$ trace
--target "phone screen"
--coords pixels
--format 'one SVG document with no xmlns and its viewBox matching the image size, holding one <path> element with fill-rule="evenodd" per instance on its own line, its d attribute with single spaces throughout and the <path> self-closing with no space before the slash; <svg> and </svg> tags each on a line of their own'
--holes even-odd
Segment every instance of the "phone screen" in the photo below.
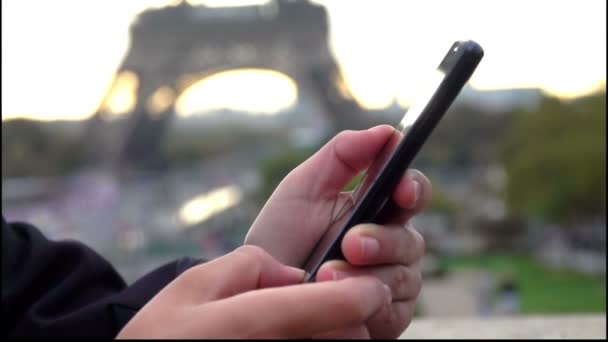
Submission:
<svg viewBox="0 0 608 342">
<path fill-rule="evenodd" d="M 382 218 L 380 214 L 386 212 L 390 206 L 391 198 L 394 188 L 432 130 L 470 76 L 483 55 L 483 50 L 473 41 L 455 42 L 437 68 L 429 73 L 426 79 L 421 82 L 414 101 L 398 124 L 394 125 L 394 131 L 366 171 L 346 202 L 334 214 L 325 233 L 315 247 L 304 266 L 308 274 L 307 282 L 315 278 L 316 272 L 323 262 L 334 259 L 343 259 L 340 246 L 341 239 L 349 228 L 357 224 L 366 222 L 381 223 Z"/>
</svg>

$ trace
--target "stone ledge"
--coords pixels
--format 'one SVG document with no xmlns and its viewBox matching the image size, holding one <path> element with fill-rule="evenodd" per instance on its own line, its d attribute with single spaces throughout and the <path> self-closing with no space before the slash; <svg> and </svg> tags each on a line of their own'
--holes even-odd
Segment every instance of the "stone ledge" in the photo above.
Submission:
<svg viewBox="0 0 608 342">
<path fill-rule="evenodd" d="M 597 315 L 569 315 L 547 316 L 524 316 L 479 318 L 475 317 L 465 318 L 449 318 L 445 317 L 437 318 L 423 318 L 415 319 L 399 339 L 580 339 L 606 339 L 606 314 Z"/>
</svg>

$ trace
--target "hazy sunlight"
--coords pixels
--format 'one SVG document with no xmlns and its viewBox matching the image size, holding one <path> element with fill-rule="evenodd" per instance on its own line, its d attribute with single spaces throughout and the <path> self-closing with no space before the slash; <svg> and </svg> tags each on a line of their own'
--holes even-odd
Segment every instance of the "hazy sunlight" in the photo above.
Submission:
<svg viewBox="0 0 608 342">
<path fill-rule="evenodd" d="M 204 194 L 198 196 L 186 202 L 179 211 L 179 218 L 181 222 L 189 226 L 200 223 L 225 210 L 238 204 L 242 198 L 242 193 L 237 186 L 232 185 L 219 188 Z"/>
<path fill-rule="evenodd" d="M 297 87 L 293 80 L 281 73 L 269 70 L 251 69 L 239 69 L 216 74 L 197 82 L 184 91 L 177 101 L 176 106 L 177 115 L 186 116 L 209 110 L 228 109 L 238 111 L 244 111 L 256 114 L 274 114 L 295 104 L 297 97 Z"/>
<path fill-rule="evenodd" d="M 395 97 L 402 103 L 409 103 L 421 77 L 435 68 L 446 49 L 457 39 L 475 39 L 485 48 L 486 55 L 470 82 L 474 88 L 484 90 L 528 87 L 539 88 L 550 94 L 568 98 L 582 95 L 596 89 L 606 78 L 606 1 L 602 0 L 494 0 L 422 0 L 414 1 L 364 0 L 354 1 L 332 0 L 314 0 L 327 7 L 331 24 L 331 48 L 345 74 L 345 80 L 354 97 L 367 108 L 387 107 Z M 174 0 L 36 1 L 2 0 L 2 120 L 21 117 L 49 120 L 63 119 L 80 120 L 89 117 L 96 111 L 128 48 L 128 27 L 136 14 L 147 8 L 173 3 Z M 292 81 L 280 76 L 264 78 L 231 72 L 213 77 L 190 89 L 179 100 L 179 115 L 224 107 L 266 113 L 275 112 L 292 104 L 298 94 Z M 210 6 L 260 4 L 268 2 L 251 0 L 215 1 L 188 0 L 192 3 L 204 3 Z M 112 99 L 110 108 L 121 113 L 131 105 L 127 95 L 123 94 Z M 162 90 L 151 105 L 160 108 L 172 95 Z"/>
</svg>

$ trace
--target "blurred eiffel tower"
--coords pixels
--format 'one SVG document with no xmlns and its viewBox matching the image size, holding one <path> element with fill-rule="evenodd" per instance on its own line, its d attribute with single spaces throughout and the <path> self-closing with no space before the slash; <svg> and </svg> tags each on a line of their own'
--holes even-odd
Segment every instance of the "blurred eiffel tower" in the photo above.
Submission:
<svg viewBox="0 0 608 342">
<path fill-rule="evenodd" d="M 263 5 L 239 7 L 211 8 L 200 5 L 194 6 L 183 1 L 171 6 L 143 11 L 130 26 L 130 47 L 100 107 L 87 125 L 83 139 L 88 154 L 111 169 L 119 167 L 154 167 L 162 163 L 160 149 L 163 139 L 175 114 L 175 102 L 182 92 L 198 81 L 216 73 L 233 69 L 254 68 L 275 70 L 292 78 L 298 87 L 298 98 L 302 99 L 303 95 L 316 100 L 329 120 L 332 132 L 366 126 L 364 111 L 349 93 L 340 70 L 330 51 L 328 41 L 328 17 L 325 8 L 305 0 L 276 0 Z M 134 104 L 126 112 L 120 124 L 113 120 L 109 102 L 111 95 L 118 90 L 125 77 L 137 84 Z"/>
</svg>

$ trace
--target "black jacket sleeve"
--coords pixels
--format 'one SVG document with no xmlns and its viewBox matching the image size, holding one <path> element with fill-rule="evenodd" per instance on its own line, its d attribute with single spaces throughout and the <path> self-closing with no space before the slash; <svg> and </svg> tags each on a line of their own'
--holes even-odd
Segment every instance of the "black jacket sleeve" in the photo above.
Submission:
<svg viewBox="0 0 608 342">
<path fill-rule="evenodd" d="M 91 249 L 81 243 L 72 241 L 50 241 L 34 226 L 24 223 L 7 223 L 2 216 L 2 324 L 5 338 L 114 338 L 120 330 L 154 295 L 186 269 L 201 262 L 200 260 L 185 258 L 164 265 L 146 275 L 130 286 L 126 286 L 125 282 L 109 262 Z"/>
</svg>

